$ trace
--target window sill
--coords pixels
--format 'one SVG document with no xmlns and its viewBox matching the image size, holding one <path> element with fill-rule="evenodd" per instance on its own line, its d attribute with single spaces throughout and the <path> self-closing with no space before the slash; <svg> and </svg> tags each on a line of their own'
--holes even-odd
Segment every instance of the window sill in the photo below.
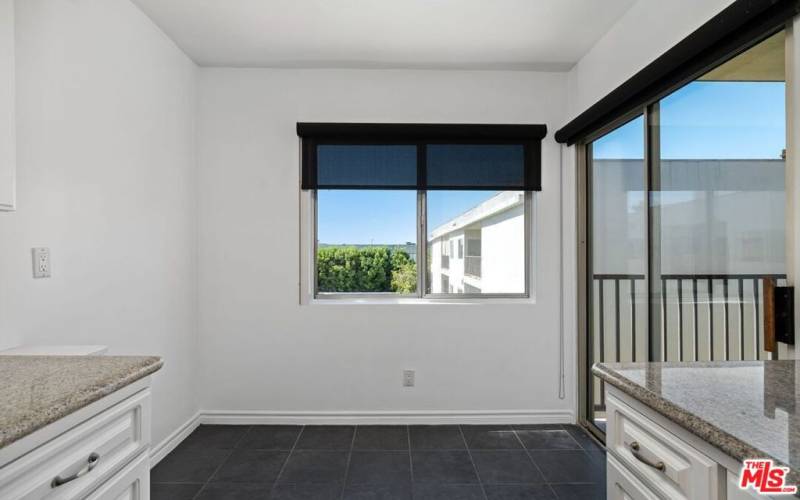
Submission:
<svg viewBox="0 0 800 500">
<path fill-rule="evenodd" d="M 450 306 L 501 305 L 533 305 L 537 302 L 531 297 L 518 297 L 466 298 L 431 298 L 409 297 L 355 297 L 351 298 L 347 297 L 331 297 L 329 298 L 311 298 L 304 302 L 304 305 L 310 305 L 314 306 L 319 305 L 325 306 L 346 305 L 446 305 Z"/>
</svg>

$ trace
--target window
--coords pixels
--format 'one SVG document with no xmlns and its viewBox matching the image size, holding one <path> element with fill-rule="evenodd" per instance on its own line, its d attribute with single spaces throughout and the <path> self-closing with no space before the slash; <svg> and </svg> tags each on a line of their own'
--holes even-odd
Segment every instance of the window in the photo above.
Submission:
<svg viewBox="0 0 800 500">
<path fill-rule="evenodd" d="M 479 278 L 481 277 L 481 230 L 472 230 L 466 232 L 465 235 L 467 239 L 467 250 L 465 266 L 465 274 Z"/>
<path fill-rule="evenodd" d="M 417 288 L 416 215 L 416 193 L 408 191 L 319 190 L 317 194 L 317 229 L 316 280 L 318 293 L 390 293 L 404 295 L 414 295 Z"/>
<path fill-rule="evenodd" d="M 467 283 L 465 283 L 464 290 L 465 293 L 470 294 L 479 294 L 481 293 L 481 289 L 477 287 L 471 285 Z"/>
<path fill-rule="evenodd" d="M 376 125 L 379 135 L 349 137 L 353 126 L 332 124 L 337 133 L 325 133 L 326 127 L 319 124 L 298 124 L 298 132 L 303 139 L 303 188 L 312 192 L 315 235 L 314 267 L 312 272 L 315 297 L 334 298 L 356 294 L 420 297 L 529 297 L 529 258 L 532 191 L 539 189 L 540 136 L 544 131 L 536 126 L 457 126 L 477 135 L 473 143 L 468 136 L 440 138 L 437 126 L 412 126 L 414 135 L 385 136 L 386 129 Z M 433 133 L 430 143 L 423 135 Z M 415 127 L 423 127 L 419 137 Z"/>
</svg>

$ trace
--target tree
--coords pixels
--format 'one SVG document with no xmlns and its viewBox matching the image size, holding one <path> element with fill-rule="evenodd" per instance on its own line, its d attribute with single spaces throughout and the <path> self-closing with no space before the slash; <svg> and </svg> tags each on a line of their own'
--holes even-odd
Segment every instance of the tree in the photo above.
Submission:
<svg viewBox="0 0 800 500">
<path fill-rule="evenodd" d="M 392 253 L 391 290 L 396 293 L 409 294 L 416 292 L 417 280 L 417 272 L 416 263 L 412 260 L 407 252 L 403 250 L 397 250 Z"/>
<path fill-rule="evenodd" d="M 411 294 L 415 292 L 417 287 L 417 274 L 416 263 L 410 262 L 401 267 L 392 271 L 392 277 L 391 284 L 393 292 L 404 294 Z"/>
<path fill-rule="evenodd" d="M 384 292 L 413 293 L 416 289 L 416 265 L 407 252 L 403 250 L 380 247 L 323 247 L 318 249 L 317 261 L 318 289 L 322 292 Z"/>
</svg>

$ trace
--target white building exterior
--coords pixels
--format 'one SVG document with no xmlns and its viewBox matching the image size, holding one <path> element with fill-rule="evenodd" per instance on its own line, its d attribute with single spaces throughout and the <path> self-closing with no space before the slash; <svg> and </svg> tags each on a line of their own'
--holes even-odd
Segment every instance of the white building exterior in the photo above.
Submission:
<svg viewBox="0 0 800 500">
<path fill-rule="evenodd" d="M 431 231 L 428 240 L 428 260 L 429 274 L 428 281 L 431 293 L 525 293 L 525 259 L 524 192 L 502 192 Z"/>
<path fill-rule="evenodd" d="M 782 159 L 743 160 L 739 159 L 680 159 L 676 160 L 661 160 L 661 190 L 653 201 L 655 207 L 660 208 L 660 264 L 662 274 L 785 274 L 785 197 L 784 188 L 785 166 Z M 593 207 L 594 225 L 603 229 L 593 234 L 593 273 L 598 274 L 643 274 L 647 273 L 646 248 L 646 207 L 644 203 L 644 165 L 642 160 L 601 159 L 594 161 L 593 186 Z"/>
</svg>

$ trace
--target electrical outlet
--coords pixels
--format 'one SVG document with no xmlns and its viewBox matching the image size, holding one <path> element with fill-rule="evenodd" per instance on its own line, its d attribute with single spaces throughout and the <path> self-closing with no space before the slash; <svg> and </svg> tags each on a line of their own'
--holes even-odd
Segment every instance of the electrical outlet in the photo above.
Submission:
<svg viewBox="0 0 800 500">
<path fill-rule="evenodd" d="M 403 370 L 403 387 L 415 387 L 415 370 Z"/>
<path fill-rule="evenodd" d="M 50 278 L 51 274 L 50 255 L 49 248 L 43 247 L 37 247 L 32 249 L 33 277 L 36 278 Z"/>
</svg>

